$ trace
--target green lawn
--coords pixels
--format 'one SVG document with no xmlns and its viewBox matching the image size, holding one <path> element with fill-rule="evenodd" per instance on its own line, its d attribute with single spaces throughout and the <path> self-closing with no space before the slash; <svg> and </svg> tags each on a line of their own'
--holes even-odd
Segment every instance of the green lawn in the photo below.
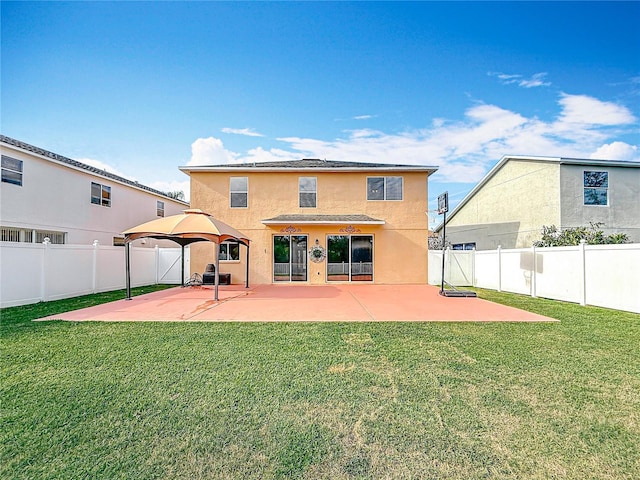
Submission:
<svg viewBox="0 0 640 480">
<path fill-rule="evenodd" d="M 121 292 L 8 309 L 1 311 L 1 434 L 0 477 L 13 479 L 146 478 L 197 478 L 456 479 L 638 479 L 640 470 L 640 315 L 482 290 L 479 296 L 560 319 L 561 323 L 306 323 L 302 324 L 30 322 L 34 318 L 123 296 Z"/>
</svg>

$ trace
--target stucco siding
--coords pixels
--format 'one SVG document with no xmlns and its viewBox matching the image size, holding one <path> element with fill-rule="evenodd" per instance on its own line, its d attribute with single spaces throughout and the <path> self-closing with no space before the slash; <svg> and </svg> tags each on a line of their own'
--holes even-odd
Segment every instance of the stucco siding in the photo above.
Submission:
<svg viewBox="0 0 640 480">
<path fill-rule="evenodd" d="M 253 283 L 271 283 L 273 279 L 273 235 L 285 235 L 287 227 L 295 229 L 294 235 L 308 235 L 308 249 L 317 241 L 326 248 L 328 235 L 344 235 L 346 228 L 350 226 L 354 235 L 372 235 L 374 239 L 374 283 L 427 283 L 427 172 L 378 173 L 374 172 L 191 172 L 191 203 L 194 208 L 200 208 L 241 231 L 251 239 L 250 262 L 250 278 Z M 264 225 L 263 220 L 286 214 L 327 215 L 343 215 L 364 214 L 374 219 L 385 220 L 385 225 L 348 224 L 322 225 L 310 224 Z M 403 201 L 367 201 L 366 177 L 371 176 L 390 176 L 403 176 Z M 248 208 L 229 208 L 229 180 L 231 176 L 248 177 Z M 311 176 L 317 179 L 317 208 L 300 208 L 298 197 L 298 179 L 302 176 Z M 206 264 L 214 261 L 213 247 L 208 245 L 193 245 L 191 253 L 192 272 L 202 273 Z M 231 273 L 233 283 L 241 283 L 245 277 L 245 251 L 243 246 L 238 262 L 221 262 L 220 271 Z M 327 261 L 320 263 L 308 262 L 308 283 L 326 283 Z"/>
<path fill-rule="evenodd" d="M 569 228 L 580 226 L 589 226 L 591 222 L 604 224 L 600 227 L 606 234 L 617 233 L 626 233 L 632 242 L 640 242 L 640 168 L 602 167 L 596 167 L 576 165 L 561 165 L 560 178 L 562 192 L 562 203 L 560 227 Z M 608 205 L 584 205 L 584 171 L 597 171 L 608 172 Z"/>
<path fill-rule="evenodd" d="M 532 242 L 539 239 L 542 225 L 560 224 L 560 195 L 559 166 L 554 163 L 510 160 L 457 211 L 447 224 L 447 238 L 452 243 L 464 243 L 475 242 L 478 249 L 492 249 L 500 245 L 505 248 L 519 248 L 531 246 Z"/>
</svg>

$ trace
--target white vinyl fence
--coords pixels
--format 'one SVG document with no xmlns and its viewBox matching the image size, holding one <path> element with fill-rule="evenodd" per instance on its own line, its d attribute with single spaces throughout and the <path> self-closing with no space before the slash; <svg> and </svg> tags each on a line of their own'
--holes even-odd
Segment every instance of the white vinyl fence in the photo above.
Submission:
<svg viewBox="0 0 640 480">
<path fill-rule="evenodd" d="M 125 248 L 112 246 L 92 245 L 64 245 L 4 242 L 0 244 L 0 308 L 15 306 L 125 288 L 126 279 L 125 256 Z M 181 248 L 149 248 L 131 247 L 131 286 L 140 286 L 161 283 L 181 285 Z M 189 276 L 189 248 L 185 248 L 185 278 Z"/>
<path fill-rule="evenodd" d="M 486 251 L 457 251 L 447 250 L 445 254 L 445 281 L 455 286 L 471 286 L 572 302 L 640 313 L 640 244 L 608 245 L 582 245 L 581 246 L 519 249 L 501 249 Z M 441 285 L 442 251 L 429 251 L 429 284 Z"/>
</svg>

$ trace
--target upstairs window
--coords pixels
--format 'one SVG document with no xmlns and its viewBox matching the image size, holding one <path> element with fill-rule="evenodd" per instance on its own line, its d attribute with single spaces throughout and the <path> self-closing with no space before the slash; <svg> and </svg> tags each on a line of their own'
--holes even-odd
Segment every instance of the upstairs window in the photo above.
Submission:
<svg viewBox="0 0 640 480">
<path fill-rule="evenodd" d="M 160 217 L 164 217 L 164 202 L 162 201 L 157 201 L 157 216 Z"/>
<path fill-rule="evenodd" d="M 3 155 L 1 157 L 1 181 L 7 183 L 13 184 L 18 186 L 22 186 L 23 176 L 23 161 Z"/>
<path fill-rule="evenodd" d="M 317 205 L 317 181 L 316 177 L 299 177 L 299 206 L 302 208 L 315 208 Z"/>
<path fill-rule="evenodd" d="M 248 177 L 230 177 L 230 208 L 247 208 L 248 204 Z"/>
<path fill-rule="evenodd" d="M 219 260 L 224 261 L 239 261 L 239 244 L 237 243 L 224 242 L 220 244 L 219 255 Z"/>
<path fill-rule="evenodd" d="M 107 207 L 111 207 L 111 187 L 103 185 L 91 181 L 91 204 L 99 205 Z"/>
<path fill-rule="evenodd" d="M 367 200 L 403 200 L 403 177 L 399 176 L 387 176 L 383 177 L 367 177 Z"/>
<path fill-rule="evenodd" d="M 584 171 L 583 183 L 584 187 L 584 205 L 600 205 L 604 206 L 608 205 L 608 172 L 602 171 Z"/>
</svg>

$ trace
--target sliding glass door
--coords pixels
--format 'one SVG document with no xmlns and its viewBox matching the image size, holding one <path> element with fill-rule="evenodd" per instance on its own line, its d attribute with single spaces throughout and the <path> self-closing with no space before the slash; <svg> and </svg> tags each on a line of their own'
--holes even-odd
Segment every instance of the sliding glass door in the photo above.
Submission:
<svg viewBox="0 0 640 480">
<path fill-rule="evenodd" d="M 273 282 L 307 281 L 307 235 L 292 236 L 284 235 L 277 235 L 273 237 Z"/>
<path fill-rule="evenodd" d="M 327 281 L 373 281 L 373 235 L 329 235 L 327 238 Z"/>
</svg>

